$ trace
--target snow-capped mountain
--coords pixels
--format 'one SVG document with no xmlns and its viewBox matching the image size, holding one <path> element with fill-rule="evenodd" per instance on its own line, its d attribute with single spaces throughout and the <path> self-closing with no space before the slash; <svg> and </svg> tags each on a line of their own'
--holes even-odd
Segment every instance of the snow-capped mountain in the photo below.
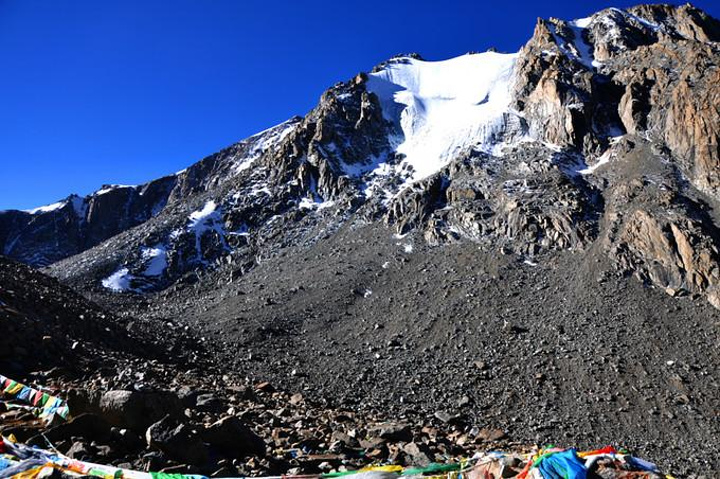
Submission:
<svg viewBox="0 0 720 479">
<path fill-rule="evenodd" d="M 720 23 L 691 6 L 648 5 L 622 10 L 612 8 L 579 20 L 539 20 L 528 43 L 518 53 L 471 53 L 437 63 L 402 54 L 325 92 L 314 110 L 227 148 L 174 175 L 139 186 L 109 186 L 83 199 L 73 196 L 55 204 L 25 212 L 0 212 L 0 244 L 3 254 L 44 267 L 61 278 L 101 292 L 148 292 L 196 280 L 204 271 L 227 272 L 230 281 L 286 247 L 323 241 L 340 228 L 382 221 L 400 235 L 411 233 L 432 245 L 462 242 L 531 259 L 547 251 L 566 250 L 577 252 L 602 251 L 619 270 L 675 293 L 682 291 L 704 294 L 715 305 L 720 307 L 718 259 L 719 235 L 711 209 L 720 195 L 718 70 Z"/>
</svg>

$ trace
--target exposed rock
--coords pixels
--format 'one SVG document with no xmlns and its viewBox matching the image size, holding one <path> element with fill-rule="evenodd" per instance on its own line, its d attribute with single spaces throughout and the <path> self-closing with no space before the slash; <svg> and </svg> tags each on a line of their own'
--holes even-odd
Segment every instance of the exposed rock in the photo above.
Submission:
<svg viewBox="0 0 720 479">
<path fill-rule="evenodd" d="M 392 423 L 387 423 L 385 424 L 379 425 L 368 430 L 368 436 L 372 438 L 378 438 L 392 442 L 408 442 L 412 441 L 412 434 L 411 429 L 408 424 Z"/>
<path fill-rule="evenodd" d="M 410 459 L 410 464 L 422 467 L 424 467 L 434 462 L 433 455 L 429 447 L 420 443 L 412 442 L 403 446 L 402 450 Z"/>
<path fill-rule="evenodd" d="M 149 447 L 160 450 L 171 458 L 188 463 L 197 465 L 201 465 L 207 462 L 209 457 L 207 448 L 197 434 L 192 431 L 190 427 L 169 416 L 167 416 L 149 427 L 146 432 L 146 440 Z"/>
<path fill-rule="evenodd" d="M 250 455 L 263 456 L 265 453 L 265 442 L 236 417 L 230 416 L 222 419 L 216 422 L 211 425 L 201 433 L 203 440 L 208 443 L 219 448 L 232 457 L 242 457 Z"/>
<path fill-rule="evenodd" d="M 178 417 L 182 411 L 182 405 L 177 395 L 168 391 L 127 391 L 120 390 L 105 392 L 100 399 L 98 407 L 103 418 L 114 425 L 142 432 L 150 425 L 167 416 Z"/>
</svg>

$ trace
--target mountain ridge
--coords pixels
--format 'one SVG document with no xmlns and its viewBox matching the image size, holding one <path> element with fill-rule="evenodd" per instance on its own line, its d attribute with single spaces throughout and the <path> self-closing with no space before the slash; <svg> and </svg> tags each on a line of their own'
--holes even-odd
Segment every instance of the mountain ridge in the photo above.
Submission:
<svg viewBox="0 0 720 479">
<path fill-rule="evenodd" d="M 582 249 L 599 238 L 616 261 L 616 267 L 671 292 L 704 293 L 711 303 L 720 305 L 717 289 L 720 275 L 712 265 L 719 246 L 717 228 L 704 210 L 717 199 L 717 119 L 716 67 L 720 29 L 718 22 L 690 6 L 657 5 L 604 10 L 582 20 L 539 19 L 531 39 L 517 54 L 479 53 L 440 62 L 426 62 L 414 56 L 396 57 L 324 92 L 317 107 L 303 118 L 295 118 L 208 157 L 184 172 L 143 185 L 155 201 L 131 201 L 135 189 L 119 187 L 89 197 L 88 217 L 101 208 L 104 197 L 115 200 L 104 207 L 117 212 L 123 204 L 139 204 L 139 212 L 117 218 L 72 243 L 66 251 L 52 251 L 39 259 L 28 255 L 24 259 L 42 266 L 101 243 L 118 233 L 147 228 L 161 211 L 166 227 L 135 241 L 134 251 L 110 252 L 117 262 L 113 271 L 101 267 L 106 284 L 110 276 L 138 291 L 164 288 L 196 270 L 228 262 L 236 271 L 245 272 L 279 233 L 270 220 L 283 222 L 283 228 L 325 221 L 379 218 L 402 234 L 418 229 L 432 245 L 465 239 L 531 256 L 544 249 Z M 20 256 L 23 219 L 49 218 L 44 228 L 56 231 L 58 214 L 71 211 L 69 201 L 60 209 L 22 216 L 12 212 L 0 213 L 5 254 Z M 613 175 L 612 170 L 626 167 L 619 159 L 637 151 L 673 197 L 647 192 L 641 212 L 630 197 L 655 188 L 651 181 L 637 186 L 629 176 Z M 64 260 L 55 269 L 64 278 L 82 270 Z M 167 274 L 147 274 L 147 262 L 165 263 Z M 214 211 L 198 225 L 191 219 L 212 202 Z M 684 55 L 694 60 L 691 67 L 676 69 Z M 33 240 L 48 243 L 47 236 L 33 230 Z M 496 84 L 493 64 L 502 65 Z M 678 213 L 689 219 L 687 223 L 673 220 Z M 27 246 L 34 256 L 43 249 Z M 147 255 L 151 249 L 165 258 Z"/>
</svg>

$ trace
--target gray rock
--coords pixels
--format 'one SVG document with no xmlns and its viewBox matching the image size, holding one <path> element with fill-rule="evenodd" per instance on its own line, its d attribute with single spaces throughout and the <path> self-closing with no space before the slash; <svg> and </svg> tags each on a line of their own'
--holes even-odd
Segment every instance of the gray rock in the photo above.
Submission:
<svg viewBox="0 0 720 479">
<path fill-rule="evenodd" d="M 150 425 L 166 416 L 179 417 L 183 410 L 181 401 L 174 393 L 167 391 L 135 391 L 118 390 L 105 392 L 100 399 L 98 407 L 103 418 L 113 425 L 130 429 L 137 432 L 143 432 Z"/>
<path fill-rule="evenodd" d="M 252 455 L 263 456 L 265 453 L 265 442 L 235 416 L 228 416 L 214 423 L 201 432 L 202 439 L 209 444 L 216 447 L 226 454 L 232 457 L 241 457 Z"/>
<path fill-rule="evenodd" d="M 402 451 L 409 457 L 411 465 L 422 466 L 426 466 L 433 462 L 434 462 L 434 456 L 428 446 L 424 444 L 413 442 L 403 445 Z"/>
<path fill-rule="evenodd" d="M 147 430 L 145 436 L 149 448 L 160 450 L 169 457 L 181 462 L 197 465 L 205 464 L 208 461 L 209 455 L 207 448 L 198 435 L 193 432 L 189 426 L 167 415 L 166 417 L 151 425 Z"/>
<path fill-rule="evenodd" d="M 409 425 L 400 423 L 385 423 L 368 430 L 368 436 L 371 438 L 378 438 L 392 442 L 408 442 L 412 441 L 412 432 Z"/>
</svg>

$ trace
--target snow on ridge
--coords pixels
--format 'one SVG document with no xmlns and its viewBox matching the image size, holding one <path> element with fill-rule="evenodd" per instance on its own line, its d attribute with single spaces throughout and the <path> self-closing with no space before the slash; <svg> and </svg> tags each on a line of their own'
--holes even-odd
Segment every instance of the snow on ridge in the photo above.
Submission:
<svg viewBox="0 0 720 479">
<path fill-rule="evenodd" d="M 27 210 L 21 210 L 28 213 L 32 215 L 41 213 L 45 213 L 54 211 L 63 208 L 67 203 L 68 202 L 65 200 L 51 204 Z"/>
<path fill-rule="evenodd" d="M 403 136 L 397 139 L 396 152 L 406 155 L 396 169 L 409 171 L 408 183 L 418 181 L 435 173 L 445 166 L 461 151 L 471 147 L 495 154 L 509 115 L 515 115 L 511 110 L 511 82 L 518 54 L 485 53 L 469 54 L 443 61 L 431 62 L 408 58 L 402 58 L 387 64 L 382 70 L 369 74 L 367 89 L 378 96 L 385 119 L 398 124 Z M 386 175 L 390 172 L 382 163 L 374 173 Z"/>
<path fill-rule="evenodd" d="M 136 188 L 138 186 L 136 185 L 111 184 L 113 185 L 104 185 L 103 188 L 93 193 L 93 196 L 97 196 L 105 194 L 115 190 L 118 189 Z"/>
<path fill-rule="evenodd" d="M 298 126 L 298 122 L 291 119 L 255 134 L 243 141 L 244 143 L 255 142 L 247 153 L 241 157 L 236 159 L 236 163 L 233 167 L 233 171 L 237 173 L 241 172 L 251 167 L 254 162 L 266 151 L 279 143 Z"/>
<path fill-rule="evenodd" d="M 584 18 L 575 19 L 568 22 L 569 25 L 584 29 L 589 28 L 593 23 L 602 22 L 609 27 L 616 26 L 615 22 L 610 18 L 609 13 L 617 13 L 628 19 L 634 20 L 636 22 L 655 31 L 658 31 L 663 29 L 662 25 L 651 21 L 622 9 L 614 7 L 611 7 Z"/>
<path fill-rule="evenodd" d="M 570 25 L 581 28 L 586 28 L 590 25 L 593 20 L 593 16 L 589 16 L 591 17 L 587 17 L 573 20 L 569 22 Z"/>
<path fill-rule="evenodd" d="M 602 37 L 609 38 L 617 38 L 621 35 L 616 19 L 611 14 L 615 13 L 620 15 L 627 19 L 632 20 L 649 29 L 656 32 L 664 30 L 664 26 L 653 22 L 622 9 L 612 7 L 588 17 L 572 20 L 567 22 L 575 37 L 575 41 L 567 43 L 558 37 L 553 26 L 552 32 L 558 46 L 565 54 L 577 60 L 589 68 L 600 68 L 603 64 L 593 58 L 592 54 L 594 47 L 586 42 L 582 33 L 596 23 L 602 23 L 606 30 Z"/>
</svg>

